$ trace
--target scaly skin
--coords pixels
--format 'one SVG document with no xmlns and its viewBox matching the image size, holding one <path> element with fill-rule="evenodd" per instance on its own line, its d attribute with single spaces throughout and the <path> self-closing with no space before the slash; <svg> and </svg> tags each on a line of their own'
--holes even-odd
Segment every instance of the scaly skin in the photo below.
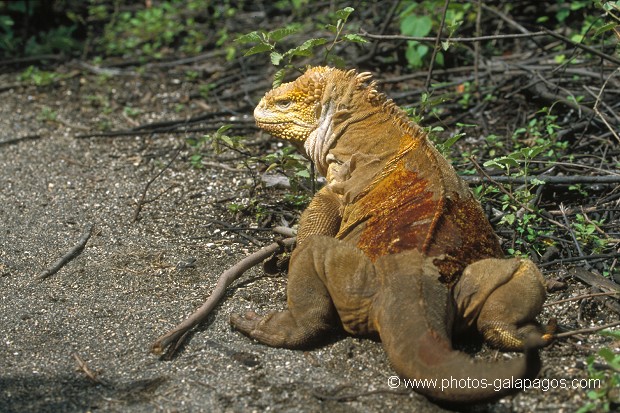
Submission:
<svg viewBox="0 0 620 413">
<path fill-rule="evenodd" d="M 405 377 L 419 379 L 469 378 L 491 382 L 497 379 L 534 377 L 540 367 L 537 349 L 550 341 L 552 335 L 534 321 L 545 299 L 543 277 L 529 260 L 504 259 L 497 239 L 479 204 L 449 164 L 434 148 L 421 128 L 411 122 L 393 102 L 376 91 L 374 82 L 367 84 L 370 74 L 316 66 L 296 80 L 268 92 L 256 108 L 254 115 L 258 126 L 276 137 L 290 141 L 315 164 L 328 183 L 315 196 L 301 218 L 298 233 L 298 244 L 289 264 L 288 310 L 261 317 L 253 313 L 231 316 L 232 325 L 245 334 L 271 346 L 297 348 L 308 346 L 339 324 L 350 334 L 379 336 L 396 371 Z M 475 362 L 466 354 L 452 349 L 451 333 L 476 328 L 489 343 L 501 349 L 525 351 L 525 356 L 506 362 Z M 440 402 L 475 402 L 501 397 L 512 389 L 496 390 L 490 386 L 486 388 L 417 388 L 419 392 Z"/>
</svg>

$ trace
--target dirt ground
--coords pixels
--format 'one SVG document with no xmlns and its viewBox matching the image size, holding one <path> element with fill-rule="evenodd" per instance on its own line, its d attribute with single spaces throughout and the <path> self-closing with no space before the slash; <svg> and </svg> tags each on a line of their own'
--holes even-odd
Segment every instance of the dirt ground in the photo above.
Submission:
<svg viewBox="0 0 620 413">
<path fill-rule="evenodd" d="M 238 160 L 215 155 L 201 170 L 191 167 L 184 135 L 76 138 L 78 134 L 97 130 L 104 121 L 113 131 L 155 121 L 181 119 L 215 109 L 192 95 L 196 90 L 175 72 L 152 69 L 146 77 L 127 73 L 104 78 L 84 70 L 47 87 L 17 86 L 0 92 L 0 141 L 31 135 L 38 136 L 0 146 L 0 411 L 5 412 L 263 412 L 435 412 L 443 409 L 414 393 L 398 394 L 389 389 L 388 378 L 394 374 L 379 342 L 341 335 L 310 351 L 277 350 L 256 343 L 229 328 L 229 315 L 253 309 L 260 313 L 285 307 L 285 277 L 265 276 L 259 268 L 252 269 L 232 285 L 224 301 L 171 361 L 163 361 L 148 351 L 152 342 L 198 307 L 210 293 L 220 273 L 251 252 L 276 238 L 251 216 L 234 215 L 226 205 L 246 202 L 255 182 L 251 170 L 237 169 Z M 612 340 L 594 334 L 557 342 L 541 352 L 545 366 L 541 376 L 550 379 L 588 378 L 584 358 Z M 508 412 L 553 411 L 572 412 L 586 402 L 585 389 L 532 389 L 489 405 L 474 407 L 473 411 Z M 561 324 L 575 327 L 609 323 L 618 317 L 593 300 L 584 308 L 574 301 L 546 308 L 541 320 L 557 316 Z M 251 130 L 251 107 L 268 87 L 252 89 L 248 86 L 270 78 L 268 74 L 243 86 L 247 93 L 240 95 L 232 117 L 246 125 L 247 134 L 268 150 L 270 140 Z M 84 250 L 57 273 L 38 283 L 35 277 L 73 247 L 92 223 L 93 233 Z M 550 301 L 589 292 L 582 284 L 568 278 L 568 287 L 549 296 Z M 136 205 L 148 184 L 147 202 L 134 222 Z M 122 111 L 128 105 L 141 110 L 135 118 Z M 482 348 L 486 357 L 513 357 L 506 355 Z M 274 205 L 285 191 L 273 191 Z M 560 276 L 556 271 L 544 274 L 550 280 Z M 15 79 L 6 75 L 2 83 L 12 83 Z M 67 63 L 66 72 L 71 74 L 74 67 Z M 179 149 L 179 156 L 166 168 Z"/>
</svg>

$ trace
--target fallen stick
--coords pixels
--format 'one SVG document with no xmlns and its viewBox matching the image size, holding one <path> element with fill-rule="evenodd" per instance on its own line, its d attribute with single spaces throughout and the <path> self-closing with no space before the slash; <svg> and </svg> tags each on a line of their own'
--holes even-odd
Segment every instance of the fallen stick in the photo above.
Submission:
<svg viewBox="0 0 620 413">
<path fill-rule="evenodd" d="M 81 237 L 76 245 L 62 257 L 53 264 L 48 268 L 39 274 L 35 279 L 40 282 L 49 277 L 57 272 L 65 265 L 79 254 L 84 248 L 87 242 L 91 236 L 94 225 L 90 224 L 86 232 Z"/>
<path fill-rule="evenodd" d="M 179 347 L 183 343 L 191 329 L 203 322 L 224 296 L 227 288 L 232 282 L 240 277 L 244 272 L 265 260 L 283 246 L 287 247 L 293 245 L 296 239 L 295 237 L 290 237 L 278 242 L 273 243 L 244 258 L 232 267 L 222 273 L 212 293 L 202 305 L 182 322 L 165 334 L 159 337 L 151 346 L 151 352 L 157 355 L 161 355 L 167 350 L 166 358 L 170 358 Z"/>
<path fill-rule="evenodd" d="M 555 339 L 560 338 L 564 338 L 569 337 L 580 334 L 597 332 L 605 329 L 615 327 L 620 325 L 620 321 L 616 321 L 608 324 L 593 327 L 570 331 L 562 333 L 556 334 L 553 336 Z"/>
<path fill-rule="evenodd" d="M 469 184 L 479 184 L 485 182 L 495 181 L 495 182 L 511 184 L 530 184 L 535 179 L 545 182 L 545 184 L 558 185 L 589 184 L 616 184 L 620 183 L 620 175 L 590 176 L 579 175 L 559 176 L 547 176 L 543 175 L 526 177 L 522 176 L 509 176 L 502 175 L 498 176 L 487 177 L 481 176 L 461 176 L 461 178 Z"/>
<path fill-rule="evenodd" d="M 73 356 L 76 361 L 78 365 L 78 369 L 82 371 L 93 383 L 100 384 L 105 384 L 98 378 L 96 373 L 90 369 L 86 362 L 76 353 L 73 353 Z"/>
<path fill-rule="evenodd" d="M 41 139 L 41 136 L 37 134 L 38 135 L 30 135 L 2 140 L 0 140 L 0 146 L 13 144 L 19 142 L 29 140 Z"/>
<path fill-rule="evenodd" d="M 137 222 L 139 218 L 139 215 L 144 205 L 154 201 L 170 189 L 173 187 L 170 187 L 151 200 L 146 201 L 146 194 L 149 189 L 150 185 L 166 171 L 172 164 L 180 153 L 184 146 L 185 145 L 181 145 L 168 163 L 154 176 L 147 182 L 141 194 L 140 198 L 137 202 L 133 217 L 132 222 Z"/>
<path fill-rule="evenodd" d="M 594 293 L 581 295 L 577 296 L 546 303 L 542 307 L 547 307 L 556 305 L 562 303 L 581 300 L 584 299 L 596 297 L 615 296 L 620 294 L 620 292 L 600 292 L 598 293 Z"/>
</svg>

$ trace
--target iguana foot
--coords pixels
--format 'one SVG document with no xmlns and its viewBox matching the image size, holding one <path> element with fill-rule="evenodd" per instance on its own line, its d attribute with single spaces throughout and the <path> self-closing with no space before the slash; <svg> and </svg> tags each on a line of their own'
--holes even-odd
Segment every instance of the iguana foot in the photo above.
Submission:
<svg viewBox="0 0 620 413">
<path fill-rule="evenodd" d="M 553 339 L 554 324 L 550 322 L 547 326 L 543 326 L 536 323 L 527 324 L 518 328 L 510 324 L 498 322 L 493 322 L 479 328 L 486 342 L 493 346 L 506 351 L 522 351 L 527 348 L 541 348 L 550 344 Z"/>
<path fill-rule="evenodd" d="M 230 318 L 230 322 L 233 327 L 237 330 L 248 336 L 251 336 L 251 333 L 256 327 L 262 318 L 262 317 L 253 311 L 249 311 L 242 315 L 236 314 L 231 314 Z"/>
<path fill-rule="evenodd" d="M 486 341 L 493 346 L 508 351 L 523 351 L 526 347 L 526 341 L 538 347 L 542 347 L 550 343 L 553 337 L 554 324 L 544 328 L 534 320 L 540 312 L 545 298 L 544 280 L 541 273 L 531 261 L 514 258 L 512 259 L 486 259 L 470 264 L 464 271 L 459 281 L 455 286 L 454 295 L 463 324 L 468 328 L 475 325 Z"/>
<path fill-rule="evenodd" d="M 320 245 L 328 243 L 313 241 L 315 237 L 324 238 L 335 243 L 339 242 L 332 238 L 315 235 L 299 246 L 294 252 L 289 274 L 287 290 L 289 309 L 281 312 L 274 312 L 262 317 L 253 312 L 249 312 L 244 315 L 231 315 L 230 321 L 232 326 L 248 336 L 255 339 L 264 344 L 275 347 L 296 348 L 306 347 L 316 341 L 326 331 L 338 324 L 338 316 L 324 281 L 324 275 L 320 269 L 328 249 L 323 246 L 318 248 L 316 244 Z"/>
<path fill-rule="evenodd" d="M 257 340 L 262 343 L 275 347 L 296 347 L 292 341 L 298 341 L 299 339 L 291 336 L 291 332 L 295 330 L 295 323 L 288 312 L 276 313 L 272 313 L 262 317 L 253 311 L 249 311 L 242 315 L 236 314 L 231 314 L 230 320 L 231 326 L 247 336 Z"/>
</svg>

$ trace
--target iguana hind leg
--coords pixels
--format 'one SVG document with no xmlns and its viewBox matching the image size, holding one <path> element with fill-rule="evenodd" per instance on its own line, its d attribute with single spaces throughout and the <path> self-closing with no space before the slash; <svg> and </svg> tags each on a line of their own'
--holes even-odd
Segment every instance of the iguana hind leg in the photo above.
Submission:
<svg viewBox="0 0 620 413">
<path fill-rule="evenodd" d="M 329 293 L 335 289 L 350 287 L 351 293 L 355 295 L 355 284 L 370 288 L 362 290 L 361 294 L 367 291 L 369 296 L 373 296 L 372 282 L 360 279 L 356 284 L 355 273 L 362 277 L 372 277 L 374 270 L 370 262 L 361 251 L 343 242 L 327 236 L 313 235 L 306 239 L 304 243 L 296 248 L 291 258 L 287 291 L 288 310 L 272 313 L 262 318 L 254 313 L 249 313 L 244 316 L 231 315 L 231 324 L 241 332 L 265 344 L 276 347 L 297 348 L 307 346 L 317 339 L 326 331 L 340 324 L 338 314 Z M 344 322 L 350 321 L 355 325 L 356 315 L 363 315 L 362 325 L 367 318 L 366 313 L 357 310 L 357 297 L 342 296 L 342 302 L 338 307 Z M 355 303 L 351 312 L 347 312 L 347 303 Z"/>
<path fill-rule="evenodd" d="M 475 325 L 488 343 L 503 350 L 522 350 L 527 346 L 543 346 L 549 343 L 552 336 L 550 328 L 544 328 L 534 320 L 541 310 L 546 295 L 542 274 L 530 260 L 514 259 L 485 259 L 471 264 L 465 269 L 454 290 L 454 294 L 460 318 L 468 327 Z"/>
</svg>

